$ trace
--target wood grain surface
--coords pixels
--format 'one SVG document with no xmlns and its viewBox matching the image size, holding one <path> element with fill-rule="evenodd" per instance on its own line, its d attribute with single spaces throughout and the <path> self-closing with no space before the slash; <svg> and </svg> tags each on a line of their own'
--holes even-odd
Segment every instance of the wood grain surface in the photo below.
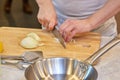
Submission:
<svg viewBox="0 0 120 80">
<path fill-rule="evenodd" d="M 0 41 L 2 41 L 3 42 L 4 50 L 0 55 L 21 55 L 26 51 L 37 51 L 35 50 L 43 51 L 44 58 L 53 57 L 64 57 L 75 58 L 80 60 L 84 60 L 85 59 L 94 53 L 95 51 L 99 49 L 100 43 L 100 35 L 97 33 L 88 33 L 80 34 L 75 37 L 74 36 L 74 41 L 67 43 L 66 42 L 67 47 L 65 50 L 62 45 L 58 42 L 55 39 L 54 35 L 50 32 L 45 31 L 45 30 L 38 29 L 24 28 L 2 27 L 0 29 Z M 45 46 L 41 46 L 34 49 L 26 49 L 20 46 L 20 41 L 25 37 L 26 37 L 27 34 L 31 32 L 35 32 L 34 33 L 38 34 L 41 39 L 40 43 L 43 43 L 44 45 Z"/>
</svg>

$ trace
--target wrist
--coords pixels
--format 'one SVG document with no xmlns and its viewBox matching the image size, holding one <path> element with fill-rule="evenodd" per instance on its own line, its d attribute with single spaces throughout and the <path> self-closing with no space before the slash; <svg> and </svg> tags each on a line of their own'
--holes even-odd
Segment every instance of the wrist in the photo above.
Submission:
<svg viewBox="0 0 120 80">
<path fill-rule="evenodd" d="M 94 23 L 93 22 L 89 17 L 87 20 L 87 27 L 88 31 L 90 31 L 96 28 Z"/>
<path fill-rule="evenodd" d="M 90 30 L 92 30 L 98 28 L 99 24 L 100 25 L 98 20 L 92 17 L 89 17 L 88 19 Z"/>
</svg>

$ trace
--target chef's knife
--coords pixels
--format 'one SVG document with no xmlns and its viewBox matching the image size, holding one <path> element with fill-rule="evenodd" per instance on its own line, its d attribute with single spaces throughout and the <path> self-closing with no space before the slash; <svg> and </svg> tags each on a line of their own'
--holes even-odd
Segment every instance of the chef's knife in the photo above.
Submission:
<svg viewBox="0 0 120 80">
<path fill-rule="evenodd" d="M 66 44 L 62 36 L 58 30 L 56 25 L 52 32 L 54 35 L 60 42 L 64 48 L 66 48 Z"/>
</svg>

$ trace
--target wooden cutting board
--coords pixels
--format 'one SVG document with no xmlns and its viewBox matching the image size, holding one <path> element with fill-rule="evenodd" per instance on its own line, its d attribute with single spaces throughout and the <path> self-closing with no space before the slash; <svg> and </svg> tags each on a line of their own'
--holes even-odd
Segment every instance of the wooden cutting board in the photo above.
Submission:
<svg viewBox="0 0 120 80">
<path fill-rule="evenodd" d="M 2 41 L 3 42 L 4 50 L 1 54 L 0 52 L 1 55 L 23 55 L 21 54 L 25 51 L 33 51 L 38 50 L 43 51 L 43 54 L 45 58 L 52 57 L 65 57 L 74 58 L 78 59 L 83 60 L 90 56 L 91 55 L 97 50 L 99 49 L 100 43 L 100 35 L 97 33 L 87 33 L 81 34 L 73 39 L 75 40 L 75 41 L 67 43 L 67 47 L 65 50 L 60 43 L 56 41 L 54 35 L 51 33 L 44 30 L 38 29 L 24 28 L 2 27 L 0 29 L 0 41 Z M 19 45 L 21 44 L 19 44 L 21 40 L 25 37 L 26 37 L 27 34 L 31 32 L 35 32 L 34 33 L 38 34 L 41 39 L 40 43 L 44 43 L 44 46 L 41 46 L 34 49 L 24 49 L 24 48 Z"/>
</svg>

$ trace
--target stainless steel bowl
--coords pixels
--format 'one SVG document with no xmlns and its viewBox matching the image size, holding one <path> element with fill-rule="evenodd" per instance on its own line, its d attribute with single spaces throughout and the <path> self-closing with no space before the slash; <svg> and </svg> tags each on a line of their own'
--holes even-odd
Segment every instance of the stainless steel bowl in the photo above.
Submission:
<svg viewBox="0 0 120 80">
<path fill-rule="evenodd" d="M 89 75 L 88 77 L 88 74 L 86 78 L 90 77 L 91 77 L 90 74 L 94 75 L 93 74 L 97 75 L 95 74 L 97 74 L 97 72 L 93 67 L 77 60 L 68 58 L 64 58 L 60 57 L 62 58 L 51 58 L 40 60 L 31 65 L 27 68 L 25 72 L 25 76 L 27 80 L 81 80 L 83 76 L 85 77 L 83 74 L 84 72 L 84 74 L 86 73 L 86 69 L 90 72 Z M 94 80 L 93 78 L 97 78 L 97 76 L 94 76 L 91 78 L 93 79 L 89 78 L 89 80 Z"/>
<path fill-rule="evenodd" d="M 74 59 L 66 58 L 53 58 L 43 59 L 36 62 L 28 67 L 25 72 L 25 76 L 27 80 L 96 80 L 98 75 L 96 70 L 92 65 L 94 62 L 106 52 L 114 46 L 119 43 L 120 43 L 120 34 L 113 39 L 107 44 L 103 47 L 97 51 L 92 55 L 82 62 Z"/>
</svg>

